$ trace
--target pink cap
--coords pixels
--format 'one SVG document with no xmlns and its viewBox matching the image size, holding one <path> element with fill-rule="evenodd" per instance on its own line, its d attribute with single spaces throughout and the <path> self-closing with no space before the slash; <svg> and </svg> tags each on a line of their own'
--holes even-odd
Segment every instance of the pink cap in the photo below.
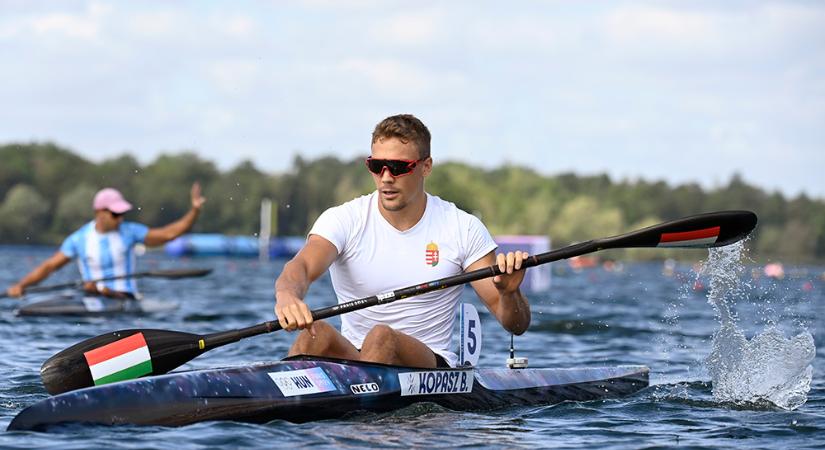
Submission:
<svg viewBox="0 0 825 450">
<path fill-rule="evenodd" d="M 132 205 L 124 199 L 122 195 L 118 190 L 111 188 L 106 188 L 97 192 L 93 201 L 93 206 L 94 210 L 108 210 L 117 214 L 122 214 L 132 209 Z"/>
</svg>

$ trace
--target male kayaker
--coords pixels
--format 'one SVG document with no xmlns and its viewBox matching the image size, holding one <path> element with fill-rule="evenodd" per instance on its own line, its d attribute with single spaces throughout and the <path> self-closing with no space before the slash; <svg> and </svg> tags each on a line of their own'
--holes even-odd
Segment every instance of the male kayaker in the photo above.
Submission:
<svg viewBox="0 0 825 450">
<path fill-rule="evenodd" d="M 288 355 L 305 354 L 428 368 L 455 366 L 458 358 L 450 349 L 455 314 L 462 285 L 342 315 L 341 333 L 324 321 L 313 322 L 310 311 L 303 300 L 310 284 L 328 269 L 340 303 L 497 264 L 507 274 L 473 282 L 472 286 L 490 311 L 509 332 L 523 334 L 530 322 L 529 302 L 519 289 L 525 271 L 518 270 L 527 254 L 521 251 L 495 255 L 496 244 L 481 221 L 450 203 L 425 192 L 424 183 L 432 170 L 433 162 L 430 156 L 430 133 L 426 126 L 413 115 L 396 115 L 379 122 L 372 135 L 371 156 L 365 161 L 377 187 L 376 191 L 325 211 L 316 221 L 302 250 L 286 265 L 275 283 L 275 312 L 282 327 L 287 330 L 301 329 Z"/>
<path fill-rule="evenodd" d="M 206 199 L 201 194 L 200 186 L 196 181 L 191 188 L 191 209 L 178 220 L 162 227 L 150 228 L 140 223 L 124 221 L 124 214 L 133 208 L 117 189 L 106 188 L 97 192 L 93 200 L 94 220 L 84 225 L 65 239 L 59 250 L 6 291 L 9 296 L 19 297 L 24 293 L 26 287 L 39 283 L 71 260 L 77 258 L 84 284 L 84 290 L 89 294 L 120 298 L 133 298 L 137 292 L 135 280 L 127 278 L 95 283 L 87 281 L 96 279 L 127 275 L 135 271 L 134 246 L 139 243 L 152 247 L 161 245 L 181 235 L 190 229 L 195 222 Z"/>
</svg>

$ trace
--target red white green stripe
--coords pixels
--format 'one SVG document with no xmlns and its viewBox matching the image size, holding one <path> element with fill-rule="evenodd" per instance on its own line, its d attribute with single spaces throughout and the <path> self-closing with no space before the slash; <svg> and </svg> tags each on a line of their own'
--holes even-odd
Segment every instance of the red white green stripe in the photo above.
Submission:
<svg viewBox="0 0 825 450">
<path fill-rule="evenodd" d="M 84 353 L 88 365 L 95 385 L 99 385 L 136 378 L 151 373 L 152 369 L 151 357 L 143 333 L 135 334 L 90 351 Z"/>
<path fill-rule="evenodd" d="M 714 243 L 718 238 L 720 230 L 720 226 L 698 230 L 685 232 L 665 233 L 661 234 L 660 241 L 656 247 L 705 247 Z"/>
</svg>

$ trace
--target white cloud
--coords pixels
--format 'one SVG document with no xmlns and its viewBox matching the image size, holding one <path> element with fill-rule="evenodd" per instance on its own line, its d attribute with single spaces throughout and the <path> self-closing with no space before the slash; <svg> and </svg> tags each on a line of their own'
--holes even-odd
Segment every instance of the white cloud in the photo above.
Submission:
<svg viewBox="0 0 825 450">
<path fill-rule="evenodd" d="M 255 20 L 245 15 L 235 14 L 228 17 L 218 17 L 218 25 L 226 36 L 237 38 L 248 38 L 254 36 L 258 30 L 258 26 Z"/>
<path fill-rule="evenodd" d="M 441 83 L 459 82 L 458 77 L 447 75 L 448 80 L 441 78 L 438 73 L 432 73 L 410 61 L 394 60 L 389 59 L 383 60 L 349 59 L 341 62 L 338 67 L 341 71 L 351 73 L 354 78 L 360 78 L 379 93 L 412 101 L 434 94 L 437 86 Z"/>
<path fill-rule="evenodd" d="M 462 32 L 467 35 L 459 41 L 471 50 L 485 50 L 499 53 L 512 52 L 519 54 L 532 54 L 539 57 L 561 51 L 570 50 L 575 45 L 581 45 L 581 41 L 591 30 L 584 31 L 581 27 L 573 26 L 562 17 L 535 15 L 525 15 L 517 10 L 510 14 L 503 16 L 484 16 L 467 24 L 456 28 L 456 32 Z"/>
<path fill-rule="evenodd" d="M 311 8 L 324 9 L 322 10 L 337 9 L 373 10 L 378 7 L 385 6 L 392 3 L 385 0 L 300 0 L 299 3 Z M 395 6 L 405 3 L 395 2 Z"/>
<path fill-rule="evenodd" d="M 212 80 L 213 84 L 221 93 L 231 95 L 246 95 L 255 91 L 255 87 L 261 85 L 262 71 L 262 65 L 257 61 L 244 59 L 242 60 L 222 60 L 207 64 L 208 77 Z"/>
<path fill-rule="evenodd" d="M 819 3 L 787 3 L 772 2 L 757 10 L 760 17 L 756 21 L 762 23 L 765 29 L 774 34 L 777 38 L 793 39 L 801 35 L 813 33 L 822 36 L 823 32 L 823 21 L 825 21 L 825 11 Z"/>
<path fill-rule="evenodd" d="M 659 7 L 627 7 L 615 10 L 606 15 L 604 22 L 606 36 L 614 45 L 623 46 L 647 46 L 651 45 L 658 47 L 676 45 L 682 47 L 701 47 L 705 48 L 722 44 L 719 24 L 714 16 L 704 13 L 672 10 Z"/>
<path fill-rule="evenodd" d="M 161 11 L 139 12 L 134 14 L 130 14 L 126 20 L 129 28 L 128 30 L 133 38 L 171 39 L 175 37 L 177 30 L 181 29 L 183 18 L 179 16 L 176 12 L 168 10 Z"/>
<path fill-rule="evenodd" d="M 446 37 L 447 26 L 451 25 L 442 11 L 435 9 L 428 10 L 404 12 L 375 22 L 369 32 L 373 40 L 385 46 L 392 46 L 396 45 L 418 47 L 428 47 L 440 44 Z"/>
<path fill-rule="evenodd" d="M 99 40 L 101 29 L 101 24 L 110 14 L 112 10 L 110 6 L 99 3 L 90 3 L 85 11 L 78 13 L 47 13 L 40 15 L 35 15 L 24 21 L 25 26 L 18 28 L 18 32 L 31 30 L 36 36 L 58 38 L 70 38 L 84 40 Z"/>
</svg>

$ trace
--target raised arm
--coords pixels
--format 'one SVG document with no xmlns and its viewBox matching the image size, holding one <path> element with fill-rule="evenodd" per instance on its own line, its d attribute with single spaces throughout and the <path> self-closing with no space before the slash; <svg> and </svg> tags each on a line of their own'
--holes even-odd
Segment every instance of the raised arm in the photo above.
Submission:
<svg viewBox="0 0 825 450">
<path fill-rule="evenodd" d="M 296 256 L 285 265 L 275 284 L 275 313 L 282 328 L 289 331 L 307 328 L 313 321 L 310 310 L 303 300 L 310 284 L 328 269 L 338 255 L 338 249 L 325 238 L 313 234 L 309 236 L 306 244 Z"/>
<path fill-rule="evenodd" d="M 491 252 L 469 266 L 466 271 L 481 269 L 496 264 L 505 274 L 472 282 L 472 286 L 486 306 L 506 330 L 517 335 L 524 333 L 530 324 L 531 316 L 529 302 L 519 289 L 525 274 L 525 270 L 520 270 L 523 260 L 527 258 L 528 254 L 524 252 L 512 252 L 496 255 Z"/>
<path fill-rule="evenodd" d="M 12 297 L 19 297 L 23 295 L 26 287 L 37 284 L 46 278 L 52 273 L 62 267 L 71 259 L 59 250 L 29 273 L 17 283 L 7 289 L 6 294 Z"/>
<path fill-rule="evenodd" d="M 182 217 L 176 221 L 162 227 L 149 229 L 149 230 L 143 242 L 150 247 L 162 245 L 176 238 L 191 229 L 198 217 L 201 209 L 206 200 L 201 194 L 201 189 L 199 183 L 195 182 L 192 186 L 190 193 L 191 199 L 191 209 Z"/>
</svg>

